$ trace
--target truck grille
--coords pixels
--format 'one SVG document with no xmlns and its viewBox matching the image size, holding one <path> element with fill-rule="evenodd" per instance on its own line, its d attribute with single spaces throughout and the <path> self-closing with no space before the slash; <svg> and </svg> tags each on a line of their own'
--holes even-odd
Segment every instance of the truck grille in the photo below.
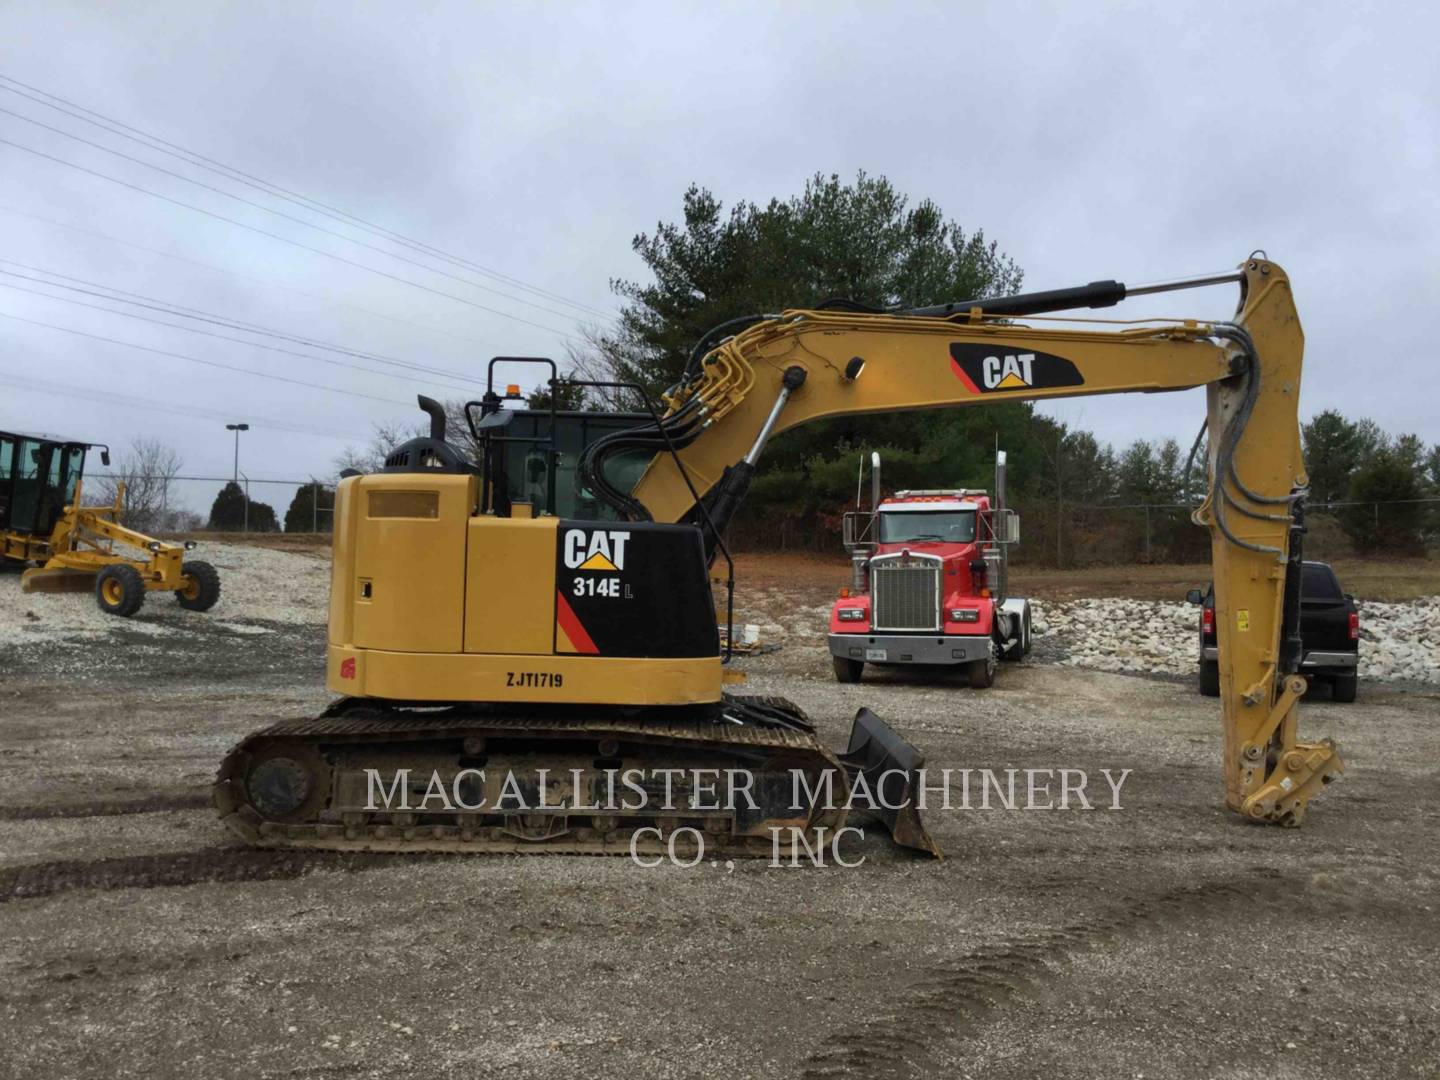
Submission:
<svg viewBox="0 0 1440 1080">
<path fill-rule="evenodd" d="M 935 631 L 940 630 L 940 561 L 927 559 L 919 561 L 912 558 L 892 561 L 873 560 L 871 565 L 872 627 L 877 630 L 902 630 Z"/>
</svg>

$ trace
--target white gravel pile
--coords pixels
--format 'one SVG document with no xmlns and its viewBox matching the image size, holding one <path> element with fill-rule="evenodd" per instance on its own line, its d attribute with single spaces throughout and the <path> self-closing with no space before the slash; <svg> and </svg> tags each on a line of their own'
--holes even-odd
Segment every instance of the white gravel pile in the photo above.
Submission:
<svg viewBox="0 0 1440 1080">
<path fill-rule="evenodd" d="M 1198 607 L 1182 602 L 1105 598 L 1060 602 L 1033 601 L 1035 642 L 1043 654 L 1055 655 L 1059 663 L 1120 673 L 1161 673 L 1192 676 L 1196 670 Z M 1404 603 L 1360 602 L 1361 634 L 1360 677 L 1440 683 L 1440 596 Z"/>
<path fill-rule="evenodd" d="M 190 633 L 197 621 L 242 634 L 268 634 L 272 625 L 324 624 L 328 618 L 329 558 L 237 545 L 204 542 L 192 553 L 194 558 L 210 562 L 219 570 L 222 598 L 207 614 L 185 611 L 169 594 L 150 592 L 140 612 L 126 620 L 101 613 L 92 593 L 22 593 L 19 574 L 0 575 L 0 647 L 39 644 L 80 646 L 118 632 L 159 638 Z"/>
</svg>

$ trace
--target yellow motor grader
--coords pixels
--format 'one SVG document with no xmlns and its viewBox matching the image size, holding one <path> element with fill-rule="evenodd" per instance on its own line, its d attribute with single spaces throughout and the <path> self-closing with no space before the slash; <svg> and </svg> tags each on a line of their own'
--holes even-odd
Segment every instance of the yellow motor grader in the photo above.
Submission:
<svg viewBox="0 0 1440 1080">
<path fill-rule="evenodd" d="M 194 542 L 165 543 L 120 524 L 125 485 L 118 485 L 113 505 L 82 507 L 83 470 L 88 451 L 99 446 L 102 464 L 109 465 L 108 446 L 60 437 L 0 430 L 0 569 L 40 564 L 23 570 L 21 581 L 25 592 L 69 592 L 93 590 L 101 611 L 126 618 L 141 609 L 147 591 L 173 592 L 182 607 L 200 612 L 212 608 L 220 596 L 219 576 L 212 564 L 183 558 Z"/>
</svg>

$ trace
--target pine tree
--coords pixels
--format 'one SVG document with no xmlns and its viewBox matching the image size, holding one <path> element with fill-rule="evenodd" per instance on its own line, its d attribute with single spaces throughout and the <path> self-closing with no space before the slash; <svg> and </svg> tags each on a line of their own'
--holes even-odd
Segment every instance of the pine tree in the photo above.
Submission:
<svg viewBox="0 0 1440 1080">
<path fill-rule="evenodd" d="M 246 497 L 240 485 L 235 480 L 225 484 L 215 498 L 210 512 L 208 528 L 217 531 L 239 531 L 244 527 L 246 511 Z"/>
</svg>

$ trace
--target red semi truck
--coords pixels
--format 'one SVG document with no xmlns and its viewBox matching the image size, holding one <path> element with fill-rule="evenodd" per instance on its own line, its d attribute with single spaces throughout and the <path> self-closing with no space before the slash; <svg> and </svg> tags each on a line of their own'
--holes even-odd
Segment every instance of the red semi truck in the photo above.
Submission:
<svg viewBox="0 0 1440 1080">
<path fill-rule="evenodd" d="M 1021 660 L 1031 648 L 1031 612 L 1028 600 L 1007 596 L 1007 546 L 1018 541 L 1018 517 L 1004 506 L 1004 452 L 997 454 L 995 497 L 980 489 L 903 490 L 886 499 L 880 499 L 879 454 L 872 455 L 872 510 L 846 513 L 843 540 L 852 557 L 853 582 L 831 609 L 828 641 L 837 680 L 857 683 L 866 665 L 965 665 L 972 687 L 990 687 L 998 660 Z"/>
</svg>

